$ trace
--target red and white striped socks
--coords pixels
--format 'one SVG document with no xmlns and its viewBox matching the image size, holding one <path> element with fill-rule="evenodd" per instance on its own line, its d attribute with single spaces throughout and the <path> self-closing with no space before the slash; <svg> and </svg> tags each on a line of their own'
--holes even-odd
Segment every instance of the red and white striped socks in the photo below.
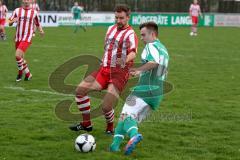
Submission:
<svg viewBox="0 0 240 160">
<path fill-rule="evenodd" d="M 24 62 L 23 58 L 19 57 L 16 57 L 17 69 L 18 67 L 19 73 L 17 74 L 22 75 L 23 71 L 23 62 Z"/>
<path fill-rule="evenodd" d="M 109 131 L 113 131 L 114 129 L 114 124 L 113 126 L 114 122 L 114 110 L 113 109 L 105 113 L 104 114 L 107 124 L 107 129 L 105 130 Z"/>
<path fill-rule="evenodd" d="M 81 124 L 85 127 L 91 126 L 90 110 L 90 100 L 88 96 L 84 96 L 76 95 L 75 99 L 78 107 L 82 114 L 83 120 Z"/>
<path fill-rule="evenodd" d="M 20 57 L 16 57 L 17 69 L 18 67 L 19 73 L 17 74 L 22 75 L 24 71 L 25 74 L 27 78 L 28 77 L 30 76 L 30 71 L 28 67 L 27 63 L 24 59 Z"/>
<path fill-rule="evenodd" d="M 30 75 L 31 74 L 26 61 L 24 60 L 23 66 L 23 70 L 25 74 L 26 77 L 29 77 Z"/>
</svg>

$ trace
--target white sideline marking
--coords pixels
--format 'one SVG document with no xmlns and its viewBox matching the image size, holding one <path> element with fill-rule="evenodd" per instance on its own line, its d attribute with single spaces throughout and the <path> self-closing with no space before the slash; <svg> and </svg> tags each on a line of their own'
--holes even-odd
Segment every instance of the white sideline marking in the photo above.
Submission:
<svg viewBox="0 0 240 160">
<path fill-rule="evenodd" d="M 51 95 L 66 96 L 70 97 L 74 97 L 74 95 L 70 94 L 66 94 L 54 92 L 48 91 L 44 91 L 36 89 L 31 89 L 27 90 L 22 87 L 17 87 L 11 86 L 9 87 L 3 87 L 6 89 L 16 90 L 26 92 L 39 93 Z"/>
</svg>

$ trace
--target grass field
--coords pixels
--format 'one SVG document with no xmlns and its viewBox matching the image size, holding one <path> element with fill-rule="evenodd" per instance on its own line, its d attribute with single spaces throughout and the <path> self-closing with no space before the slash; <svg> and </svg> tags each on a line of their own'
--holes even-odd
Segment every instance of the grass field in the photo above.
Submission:
<svg viewBox="0 0 240 160">
<path fill-rule="evenodd" d="M 240 32 L 239 28 L 200 28 L 198 37 L 189 37 L 189 28 L 160 28 L 160 39 L 169 50 L 170 58 L 168 81 L 174 85 L 174 90 L 166 95 L 160 109 L 156 112 L 145 122 L 141 124 L 140 131 L 143 135 L 144 139 L 131 156 L 127 157 L 120 153 L 108 153 L 108 147 L 111 141 L 111 137 L 104 134 L 105 122 L 103 116 L 93 119 L 94 130 L 91 134 L 96 138 L 97 146 L 95 152 L 86 154 L 79 153 L 74 150 L 73 142 L 80 133 L 75 133 L 68 130 L 68 126 L 75 122 L 68 122 L 58 119 L 54 111 L 56 104 L 63 100 L 73 100 L 75 96 L 59 94 L 49 87 L 48 80 L 51 73 L 62 64 L 72 58 L 80 55 L 89 54 L 101 58 L 103 54 L 103 41 L 106 27 L 91 27 L 85 34 L 82 30 L 73 35 L 73 28 L 62 27 L 58 28 L 45 28 L 45 38 L 35 37 L 32 45 L 26 55 L 33 77 L 32 81 L 15 83 L 15 78 L 17 73 L 14 54 L 14 45 L 13 40 L 14 28 L 7 28 L 8 40 L 0 43 L 0 66 L 1 70 L 0 83 L 0 160 L 35 160 L 39 159 L 46 160 L 107 159 L 147 159 L 170 160 L 240 160 L 240 73 L 240 47 L 239 42 Z M 80 67 L 72 72 L 66 80 L 67 84 L 77 85 L 83 77 L 86 68 Z M 140 61 L 140 53 L 144 45 L 140 43 L 137 63 Z M 92 104 L 93 108 L 98 105 L 99 101 L 93 99 Z M 118 113 L 124 101 L 119 101 L 117 108 Z M 75 103 L 72 107 L 72 111 L 76 111 Z"/>
</svg>

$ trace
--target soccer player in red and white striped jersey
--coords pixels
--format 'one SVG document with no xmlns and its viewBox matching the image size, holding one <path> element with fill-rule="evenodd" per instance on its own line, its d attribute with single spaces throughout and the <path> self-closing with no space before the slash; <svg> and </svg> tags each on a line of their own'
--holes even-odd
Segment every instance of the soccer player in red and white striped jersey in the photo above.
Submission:
<svg viewBox="0 0 240 160">
<path fill-rule="evenodd" d="M 192 20 L 192 25 L 190 35 L 193 36 L 197 36 L 197 30 L 198 20 L 199 14 L 202 18 L 201 8 L 200 10 L 200 5 L 198 4 L 198 0 L 193 0 L 193 2 L 190 6 L 189 10 L 189 14 Z"/>
<path fill-rule="evenodd" d="M 21 81 L 23 73 L 25 73 L 25 79 L 26 81 L 30 80 L 32 76 L 29 70 L 26 60 L 24 59 L 24 55 L 31 44 L 34 29 L 33 28 L 33 27 L 35 23 L 39 31 L 42 36 L 44 35 L 44 32 L 40 24 L 40 23 L 37 11 L 29 7 L 32 2 L 32 0 L 22 0 L 23 6 L 19 8 L 15 9 L 12 15 L 9 19 L 9 26 L 13 25 L 13 23 L 17 22 L 16 29 L 15 42 L 16 52 L 15 57 L 16 55 L 16 59 L 18 70 L 18 74 L 16 80 L 16 82 Z"/>
<path fill-rule="evenodd" d="M 104 55 L 102 61 L 102 63 L 99 69 L 88 76 L 80 83 L 76 90 L 76 101 L 79 109 L 82 113 L 83 121 L 76 125 L 70 126 L 70 129 L 76 131 L 82 130 L 91 131 L 92 127 L 90 116 L 90 100 L 87 94 L 91 91 L 96 90 L 100 91 L 106 89 L 107 92 L 103 99 L 102 108 L 103 113 L 105 117 L 107 125 L 106 129 L 106 133 L 111 134 L 113 133 L 114 125 L 113 127 L 114 117 L 114 106 L 116 105 L 119 95 L 124 88 L 128 80 L 129 76 L 129 67 L 133 66 L 133 61 L 136 56 L 137 49 L 138 43 L 137 37 L 133 29 L 128 23 L 130 16 L 130 10 L 127 6 L 123 5 L 118 5 L 115 9 L 115 16 L 116 24 L 109 27 L 106 34 L 105 39 Z"/>
<path fill-rule="evenodd" d="M 8 10 L 6 6 L 7 5 L 3 5 L 3 1 L 1 0 L 0 1 L 0 37 L 2 40 L 6 40 L 5 25 L 6 13 L 7 15 Z"/>
</svg>

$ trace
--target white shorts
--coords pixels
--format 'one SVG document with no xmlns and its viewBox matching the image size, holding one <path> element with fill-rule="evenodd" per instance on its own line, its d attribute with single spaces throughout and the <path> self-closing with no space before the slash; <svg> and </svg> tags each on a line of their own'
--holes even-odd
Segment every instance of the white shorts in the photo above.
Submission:
<svg viewBox="0 0 240 160">
<path fill-rule="evenodd" d="M 125 118 L 130 116 L 131 117 L 134 119 L 139 123 L 143 121 L 150 113 L 152 109 L 151 108 L 147 103 L 140 98 L 132 95 L 128 96 L 124 105 L 121 113 L 120 120 L 124 120 Z"/>
<path fill-rule="evenodd" d="M 80 25 L 80 19 L 78 19 L 75 21 L 76 25 Z"/>
</svg>

